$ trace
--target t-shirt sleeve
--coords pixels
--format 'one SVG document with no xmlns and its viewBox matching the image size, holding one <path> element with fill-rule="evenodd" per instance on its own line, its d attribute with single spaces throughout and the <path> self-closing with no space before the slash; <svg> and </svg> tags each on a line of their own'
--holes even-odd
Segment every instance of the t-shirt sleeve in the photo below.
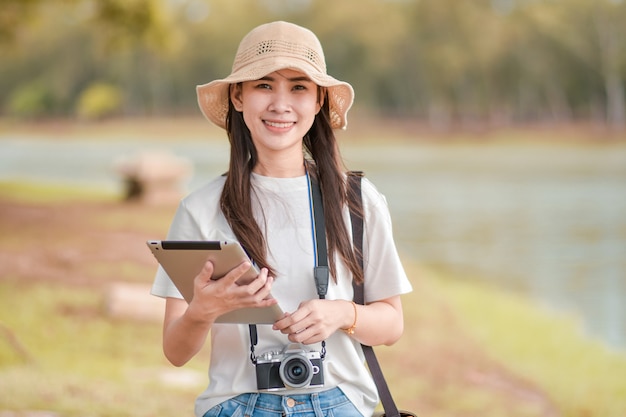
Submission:
<svg viewBox="0 0 626 417">
<path fill-rule="evenodd" d="M 412 287 L 401 262 L 393 236 L 392 221 L 386 199 L 367 178 L 362 178 L 362 184 L 363 206 L 365 218 L 363 251 L 364 259 L 365 285 L 364 294 L 366 302 L 372 302 L 407 293 L 412 291 Z"/>
<path fill-rule="evenodd" d="M 196 222 L 189 210 L 184 199 L 180 204 L 177 210 L 169 230 L 167 237 L 168 240 L 187 240 L 192 241 L 203 240 L 201 235 L 200 228 L 197 227 Z M 151 290 L 151 294 L 160 297 L 184 298 L 181 294 L 171 280 L 163 268 L 159 264 Z"/>
</svg>

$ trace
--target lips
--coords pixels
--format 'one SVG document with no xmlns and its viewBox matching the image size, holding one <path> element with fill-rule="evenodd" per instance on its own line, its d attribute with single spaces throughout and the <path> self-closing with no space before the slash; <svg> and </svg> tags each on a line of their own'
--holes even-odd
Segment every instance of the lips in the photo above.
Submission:
<svg viewBox="0 0 626 417">
<path fill-rule="evenodd" d="M 292 126 L 296 123 L 294 122 L 278 122 L 265 120 L 264 123 L 269 126 L 271 127 L 278 128 L 282 129 L 291 127 Z"/>
</svg>

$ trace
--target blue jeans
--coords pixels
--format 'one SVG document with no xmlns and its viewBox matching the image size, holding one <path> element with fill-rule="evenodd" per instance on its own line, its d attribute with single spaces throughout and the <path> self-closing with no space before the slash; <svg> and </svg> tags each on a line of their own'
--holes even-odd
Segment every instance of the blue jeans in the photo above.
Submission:
<svg viewBox="0 0 626 417">
<path fill-rule="evenodd" d="M 246 393 L 230 399 L 212 408 L 205 413 L 203 417 L 279 417 L 283 416 L 296 417 L 362 417 L 362 415 L 338 387 L 327 391 L 309 394 L 289 395 L 280 395 L 264 393 Z"/>
</svg>

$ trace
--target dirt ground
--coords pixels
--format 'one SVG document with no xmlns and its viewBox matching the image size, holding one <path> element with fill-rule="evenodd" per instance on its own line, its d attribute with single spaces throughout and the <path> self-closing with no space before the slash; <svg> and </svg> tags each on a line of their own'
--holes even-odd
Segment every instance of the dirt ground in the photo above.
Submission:
<svg viewBox="0 0 626 417">
<path fill-rule="evenodd" d="M 140 242 L 165 235 L 174 207 L 151 208 L 142 205 L 113 202 L 97 202 L 58 203 L 42 205 L 10 201 L 0 197 L 0 279 L 18 279 L 28 283 L 36 281 L 57 282 L 64 285 L 78 285 L 104 289 L 110 282 L 102 276 L 117 276 L 132 283 L 128 269 L 146 273 L 138 273 L 135 283 L 149 284 L 155 265 L 154 258 Z M 415 289 L 424 304 L 429 306 L 429 314 L 422 314 L 408 323 L 403 340 L 395 346 L 378 350 L 387 379 L 394 382 L 392 389 L 397 392 L 396 399 L 400 407 L 417 411 L 422 416 L 560 416 L 559 412 L 545 392 L 532 383 L 508 371 L 505 366 L 492 360 L 463 331 L 450 308 L 435 293 L 416 284 Z M 462 403 L 453 404 L 458 395 Z"/>
</svg>

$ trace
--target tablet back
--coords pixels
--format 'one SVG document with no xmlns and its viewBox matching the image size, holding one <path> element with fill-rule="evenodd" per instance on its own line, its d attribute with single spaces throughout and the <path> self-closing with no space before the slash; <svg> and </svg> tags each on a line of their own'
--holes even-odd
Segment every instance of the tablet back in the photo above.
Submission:
<svg viewBox="0 0 626 417">
<path fill-rule="evenodd" d="M 214 271 L 212 279 L 220 279 L 233 268 L 245 261 L 250 261 L 240 244 L 235 241 L 167 241 L 151 240 L 146 243 L 153 254 L 184 298 L 189 303 L 193 297 L 194 287 L 194 279 L 201 271 L 205 263 L 210 260 L 214 266 Z M 230 323 L 271 324 L 282 315 L 282 311 L 277 305 L 266 308 L 245 308 L 228 313 L 219 317 L 215 322 Z M 247 284 L 255 278 L 260 271 L 253 265 L 236 283 L 240 284 Z"/>
</svg>

